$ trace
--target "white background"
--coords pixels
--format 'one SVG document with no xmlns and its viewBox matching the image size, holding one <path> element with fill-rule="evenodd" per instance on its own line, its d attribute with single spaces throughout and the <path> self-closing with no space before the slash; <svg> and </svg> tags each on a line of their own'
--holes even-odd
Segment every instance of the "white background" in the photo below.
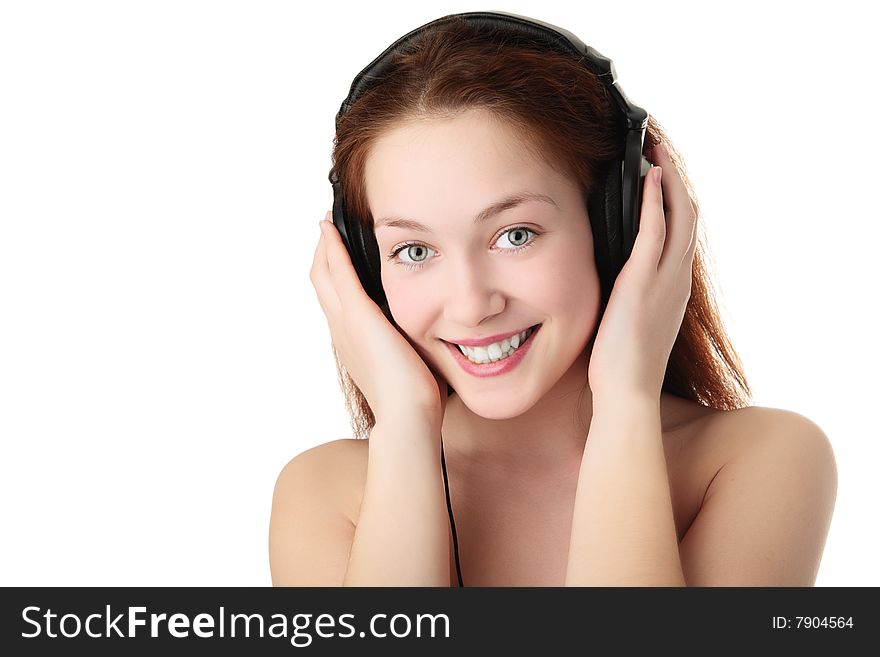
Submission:
<svg viewBox="0 0 880 657">
<path fill-rule="evenodd" d="M 755 393 L 755 404 L 797 411 L 822 426 L 834 446 L 839 474 L 838 501 L 816 585 L 879 586 L 877 376 L 877 105 L 875 36 L 869 3 L 743 2 L 736 3 L 527 1 L 488 5 L 469 2 L 390 3 L 152 2 L 6 2 L 0 5 L 0 484 L 0 585 L 270 585 L 266 534 L 276 474 L 291 457 L 314 445 L 351 435 L 324 318 L 308 277 L 321 219 L 333 200 L 328 180 L 334 118 L 354 76 L 399 35 L 447 13 L 491 9 L 516 12 L 564 27 L 614 61 L 621 85 L 631 100 L 655 115 L 682 152 L 702 206 L 725 319 Z"/>
</svg>

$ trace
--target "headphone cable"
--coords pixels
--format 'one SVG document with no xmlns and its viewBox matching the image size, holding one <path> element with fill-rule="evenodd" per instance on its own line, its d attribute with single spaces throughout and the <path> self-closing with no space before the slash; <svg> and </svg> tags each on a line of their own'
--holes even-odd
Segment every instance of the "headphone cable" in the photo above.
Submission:
<svg viewBox="0 0 880 657">
<path fill-rule="evenodd" d="M 463 587 L 463 583 L 460 566 L 458 544 L 454 519 L 451 504 L 444 451 L 443 447 L 442 432 L 441 435 L 441 461 L 444 483 L 447 507 L 448 511 L 453 539 L 455 561 L 459 587 Z"/>
</svg>

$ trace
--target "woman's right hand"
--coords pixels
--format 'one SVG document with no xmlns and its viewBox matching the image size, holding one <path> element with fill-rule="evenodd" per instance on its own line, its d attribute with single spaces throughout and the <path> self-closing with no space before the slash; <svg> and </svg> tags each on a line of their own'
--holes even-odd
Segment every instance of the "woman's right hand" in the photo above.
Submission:
<svg viewBox="0 0 880 657">
<path fill-rule="evenodd" d="M 386 317 L 362 286 L 341 237 L 328 214 L 321 224 L 321 234 L 309 275 L 327 319 L 333 344 L 339 358 L 368 402 L 377 421 L 402 413 L 423 413 L 441 423 L 447 402 L 447 385 L 444 379 L 429 368 L 407 339 Z"/>
</svg>

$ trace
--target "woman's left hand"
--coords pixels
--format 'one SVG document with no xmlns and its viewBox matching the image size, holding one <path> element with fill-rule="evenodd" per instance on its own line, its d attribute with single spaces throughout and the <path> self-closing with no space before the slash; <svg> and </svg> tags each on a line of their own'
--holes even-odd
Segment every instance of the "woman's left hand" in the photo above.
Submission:
<svg viewBox="0 0 880 657">
<path fill-rule="evenodd" d="M 686 187 L 665 149 L 655 146 L 646 157 L 656 165 L 645 177 L 639 228 L 632 252 L 615 282 L 593 346 L 588 375 L 593 398 L 628 398 L 633 395 L 659 401 L 669 356 L 680 329 L 691 292 L 692 267 L 697 238 L 697 217 Z M 662 184 L 656 184 L 653 179 L 658 167 L 662 168 Z"/>
</svg>

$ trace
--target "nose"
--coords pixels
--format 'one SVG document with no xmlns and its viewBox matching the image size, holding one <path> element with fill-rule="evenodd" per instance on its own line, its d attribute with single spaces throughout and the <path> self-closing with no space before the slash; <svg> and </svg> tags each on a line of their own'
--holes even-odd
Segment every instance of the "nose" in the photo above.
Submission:
<svg viewBox="0 0 880 657">
<path fill-rule="evenodd" d="M 506 309 L 506 296 L 503 283 L 499 286 L 500 272 L 492 272 L 491 267 L 463 258 L 451 263 L 443 284 L 445 288 L 444 318 L 450 325 L 464 328 L 477 326 Z"/>
</svg>

